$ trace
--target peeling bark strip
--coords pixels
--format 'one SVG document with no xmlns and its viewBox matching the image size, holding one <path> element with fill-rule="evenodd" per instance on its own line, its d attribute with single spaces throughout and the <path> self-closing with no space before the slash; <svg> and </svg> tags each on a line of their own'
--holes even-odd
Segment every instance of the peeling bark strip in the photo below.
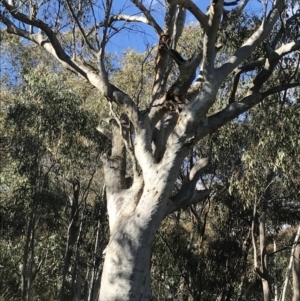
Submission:
<svg viewBox="0 0 300 301">
<path fill-rule="evenodd" d="M 41 19 L 42 13 L 28 14 L 31 9 L 29 1 L 18 7 L 14 1 L 1 0 L 0 22 L 5 26 L 8 33 L 17 35 L 30 41 L 41 47 L 65 67 L 89 82 L 108 100 L 111 116 L 108 121 L 108 128 L 99 126 L 98 130 L 111 140 L 111 153 L 102 156 L 105 180 L 110 233 L 110 239 L 106 252 L 99 301 L 126 301 L 151 300 L 150 274 L 151 244 L 162 220 L 169 214 L 207 198 L 211 193 L 210 189 L 201 189 L 197 185 L 210 159 L 199 158 L 175 194 L 174 189 L 181 166 L 192 148 L 203 138 L 245 112 L 271 95 L 300 85 L 299 81 L 295 80 L 275 85 L 269 80 L 274 73 L 279 62 L 287 55 L 300 49 L 300 41 L 287 41 L 286 30 L 292 23 L 292 17 L 284 24 L 280 22 L 281 15 L 285 8 L 284 0 L 275 0 L 269 12 L 249 38 L 229 55 L 224 55 L 226 62 L 217 66 L 216 59 L 220 48 L 215 45 L 221 30 L 225 29 L 233 18 L 239 18 L 249 0 L 226 4 L 238 4 L 231 12 L 224 10 L 224 0 L 213 0 L 206 14 L 192 0 L 167 0 L 163 29 L 150 10 L 145 6 L 143 1 L 131 0 L 134 6 L 142 13 L 138 16 L 130 16 L 123 14 L 112 14 L 112 0 L 102 1 L 103 19 L 99 20 L 93 12 L 94 24 L 86 29 L 73 2 L 65 0 L 68 15 L 81 37 L 83 49 L 90 51 L 90 55 L 97 63 L 97 67 L 92 67 L 81 60 L 74 43 L 74 53 L 70 54 L 56 32 L 61 30 Z M 110 82 L 110 78 L 104 62 L 106 46 L 110 38 L 110 28 L 115 33 L 119 29 L 114 25 L 124 22 L 141 22 L 153 28 L 159 38 L 153 90 L 146 110 L 141 111 L 132 98 Z M 184 58 L 175 50 L 183 30 L 187 10 L 191 12 L 199 22 L 201 29 L 196 46 L 190 58 Z M 74 187 L 74 205 L 68 233 L 68 244 L 66 248 L 64 280 L 66 276 L 74 244 L 78 235 L 78 202 L 75 195 L 79 188 L 79 182 Z M 260 247 L 261 263 L 266 301 L 270 298 L 266 261 L 265 234 L 265 221 L 268 205 L 264 202 L 260 223 Z M 217 95 L 230 74 L 235 74 L 234 79 L 226 107 L 208 117 L 207 114 L 216 101 Z M 266 45 L 265 50 L 257 61 L 245 63 L 268 36 L 270 45 Z M 241 93 L 237 93 L 242 73 L 253 71 L 249 77 L 250 84 Z M 171 70 L 175 64 L 177 69 L 176 78 L 169 78 Z M 24 251 L 24 264 L 27 265 L 27 246 Z M 196 80 L 196 75 L 201 67 L 201 79 Z M 63 300 L 64 282 L 61 288 L 60 300 Z M 254 221 L 251 233 L 254 241 Z M 36 8 L 41 10 L 42 2 Z M 24 283 L 22 288 L 25 299 Z M 259 266 L 255 258 L 255 267 Z M 297 281 L 297 265 L 295 271 Z"/>
</svg>

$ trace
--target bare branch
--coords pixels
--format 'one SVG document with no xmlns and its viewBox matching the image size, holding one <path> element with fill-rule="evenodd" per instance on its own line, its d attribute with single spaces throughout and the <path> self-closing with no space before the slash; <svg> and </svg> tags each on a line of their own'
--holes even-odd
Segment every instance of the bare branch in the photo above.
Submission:
<svg viewBox="0 0 300 301">
<path fill-rule="evenodd" d="M 277 34 L 276 35 L 271 45 L 271 46 L 274 50 L 275 48 L 288 29 L 291 24 L 300 16 L 300 12 L 299 9 L 296 13 L 287 20 L 284 23 L 282 19 L 281 20 L 281 27 Z"/>
<path fill-rule="evenodd" d="M 228 11 L 227 18 L 229 19 L 235 17 L 237 17 L 241 15 L 246 5 L 248 4 L 249 0 L 242 0 L 240 4 L 229 12 Z"/>
<path fill-rule="evenodd" d="M 232 22 L 236 22 L 235 20 L 242 14 L 246 5 L 248 4 L 249 0 L 242 0 L 239 5 L 230 11 L 223 9 L 223 17 L 221 22 L 222 26 L 222 28 L 225 28 L 228 24 L 232 24 Z M 226 6 L 226 4 L 224 1 L 224 6 Z"/>
<path fill-rule="evenodd" d="M 294 41 L 287 44 L 282 45 L 282 46 L 277 49 L 276 48 L 276 53 L 281 57 L 292 52 L 300 49 L 300 40 L 296 41 Z"/>
<path fill-rule="evenodd" d="M 96 49 L 94 47 L 89 41 L 86 34 L 85 33 L 78 19 L 75 14 L 71 4 L 70 4 L 69 0 L 65 0 L 66 3 L 70 13 L 73 19 L 77 25 L 86 44 L 94 54 L 96 53 Z"/>
<path fill-rule="evenodd" d="M 204 31 L 203 46 L 203 59 L 202 66 L 203 76 L 204 80 L 209 79 L 207 80 L 212 80 L 212 76 L 214 75 L 214 67 L 216 52 L 216 45 L 217 35 L 219 28 L 220 21 L 223 14 L 223 1 L 213 1 L 209 9 L 208 14 L 208 24 Z"/>
<path fill-rule="evenodd" d="M 242 70 L 240 69 L 238 69 L 235 74 L 234 79 L 233 85 L 230 93 L 229 100 L 228 102 L 231 103 L 235 102 L 235 96 L 237 89 L 241 74 L 242 74 Z"/>
<path fill-rule="evenodd" d="M 284 4 L 282 0 L 277 0 L 274 7 L 270 12 L 268 16 L 265 21 L 263 21 L 261 25 L 251 37 L 235 52 L 235 54 L 230 57 L 217 71 L 217 76 L 218 74 L 217 80 L 220 82 L 226 78 L 230 72 L 231 72 L 250 55 L 257 46 L 267 35 L 272 29 L 274 25 L 279 18 L 280 14 L 284 8 Z"/>
<path fill-rule="evenodd" d="M 202 57 L 202 53 L 200 53 L 195 57 L 188 60 L 185 60 L 175 51 L 171 49 L 167 51 L 171 57 L 173 57 L 176 62 L 179 66 L 179 75 L 177 79 L 167 91 L 167 96 L 166 101 L 174 103 L 181 108 L 188 102 L 186 99 L 186 94 L 196 76 L 196 71 L 199 66 Z"/>
<path fill-rule="evenodd" d="M 99 125 L 99 126 L 96 127 L 97 132 L 98 131 L 105 136 L 110 140 L 112 140 L 112 132 L 105 128 Z"/>
<path fill-rule="evenodd" d="M 106 0 L 105 12 L 105 16 L 103 24 L 103 33 L 101 45 L 100 49 L 99 60 L 101 61 L 101 65 L 103 64 L 104 56 L 104 51 L 107 41 L 107 37 L 109 25 L 109 21 L 112 4 L 112 0 Z M 101 69 L 105 66 L 104 65 L 100 67 L 102 68 Z"/>
<path fill-rule="evenodd" d="M 200 176 L 208 165 L 209 161 L 208 158 L 203 158 L 199 160 L 194 164 L 194 165 L 191 171 L 190 172 L 189 177 L 189 181 L 198 181 L 199 176 Z"/>
<path fill-rule="evenodd" d="M 163 33 L 163 31 L 161 27 L 158 24 L 147 8 L 143 5 L 141 1 L 135 0 L 130 0 L 133 4 L 140 9 L 140 10 L 145 16 L 149 23 L 154 29 L 159 36 Z"/>
<path fill-rule="evenodd" d="M 177 10 L 175 5 L 171 5 L 167 4 L 164 22 L 164 30 L 159 37 L 159 40 L 157 54 L 155 61 L 155 65 L 154 82 L 152 90 L 152 104 L 162 97 L 165 93 L 167 84 L 167 80 L 171 70 L 172 66 L 172 61 L 167 54 L 166 48 L 171 47 L 172 44 L 176 44 L 177 41 L 171 41 L 174 33 L 174 27 L 176 19 L 176 14 Z"/>
<path fill-rule="evenodd" d="M 172 5 L 168 3 L 166 3 L 166 11 L 164 21 L 164 32 L 162 32 L 170 38 L 175 36 L 173 36 L 174 32 L 174 28 L 176 21 L 177 8 L 176 5 Z"/>
<path fill-rule="evenodd" d="M 113 23 L 117 21 L 134 22 L 140 22 L 142 23 L 151 25 L 146 17 L 140 16 L 134 16 L 122 14 L 117 14 L 119 15 L 113 15 L 109 17 L 108 25 L 106 26 L 111 27 Z M 89 31 L 86 36 L 88 37 L 90 35 L 97 29 L 104 26 L 104 22 L 100 22 L 100 23 L 94 25 Z"/>
<path fill-rule="evenodd" d="M 202 26 L 204 28 L 206 28 L 208 22 L 208 18 L 199 8 L 193 1 L 189 0 L 168 0 L 167 2 L 171 5 L 180 5 L 185 8 L 189 10 L 192 13 Z"/>
<path fill-rule="evenodd" d="M 195 204 L 199 203 L 202 200 L 209 197 L 211 190 L 207 189 L 203 190 L 198 190 L 194 191 L 193 195 L 188 199 L 185 198 L 183 199 L 176 198 L 174 201 L 171 197 L 170 201 L 170 205 L 168 209 L 167 215 L 185 207 Z"/>
<path fill-rule="evenodd" d="M 265 45 L 266 53 L 267 59 L 266 57 L 264 68 L 259 72 L 254 80 L 252 85 L 249 90 L 255 91 L 259 91 L 259 90 L 262 86 L 272 74 L 274 69 L 278 63 L 281 57 L 291 52 L 300 48 L 300 41 L 297 42 L 292 42 L 288 44 L 284 45 L 283 45 L 278 49 L 275 52 L 269 45 Z"/>
<path fill-rule="evenodd" d="M 178 7 L 177 10 L 176 18 L 175 23 L 175 27 L 174 29 L 173 36 L 172 46 L 175 50 L 178 41 L 183 31 L 185 25 L 186 17 L 186 9 L 183 7 Z"/>
<path fill-rule="evenodd" d="M 200 175 L 204 172 L 208 165 L 208 160 L 207 158 L 203 158 L 196 162 L 196 164 L 195 164 L 190 172 L 189 176 L 186 178 L 177 194 L 171 197 L 171 199 L 176 206 L 186 206 L 186 204 L 192 201 L 190 200 L 195 198 L 195 191 L 196 185 L 199 179 Z"/>
<path fill-rule="evenodd" d="M 282 92 L 292 88 L 295 88 L 300 86 L 300 82 L 296 82 L 298 83 L 291 83 L 284 85 L 277 86 L 269 89 L 266 91 L 262 93 L 263 98 L 265 98 L 273 94 Z"/>
<path fill-rule="evenodd" d="M 292 83 L 285 85 L 281 85 L 270 89 L 264 92 L 259 92 L 253 93 L 247 96 L 242 100 L 238 102 L 232 103 L 226 106 L 226 108 L 219 112 L 209 117 L 206 126 L 202 126 L 198 128 L 195 138 L 195 142 L 212 132 L 219 128 L 253 107 L 267 97 L 273 94 L 281 92 L 291 88 L 300 87 L 300 82 L 297 83 Z"/>
<path fill-rule="evenodd" d="M 240 77 L 242 73 L 254 70 L 254 69 L 259 67 L 263 65 L 265 62 L 265 58 L 262 58 L 254 62 L 252 62 L 248 64 L 236 69 L 234 79 L 233 85 L 230 94 L 229 99 L 229 103 L 233 103 L 235 100 L 235 96 L 237 89 Z"/>
<path fill-rule="evenodd" d="M 46 34 L 54 48 L 57 56 L 59 58 L 62 60 L 68 60 L 67 56 L 63 50 L 60 44 L 51 28 L 45 23 L 39 19 L 34 18 L 30 18 L 30 17 L 22 13 L 18 12 L 19 11 L 15 9 L 15 7 L 10 5 L 7 1 L 3 0 L 1 0 L 1 2 L 11 15 L 16 19 L 26 24 L 34 26 L 44 31 L 45 35 Z"/>
<path fill-rule="evenodd" d="M 111 94 L 111 86 L 108 79 L 108 75 L 106 70 L 105 67 L 104 61 L 105 51 L 105 47 L 107 43 L 108 25 L 112 4 L 112 0 L 106 0 L 105 15 L 103 30 L 102 40 L 100 44 L 100 48 L 98 53 L 97 56 L 98 61 L 99 75 L 101 79 L 102 84 L 106 89 L 106 93 L 105 95 L 107 96 Z"/>
<path fill-rule="evenodd" d="M 23 14 L 16 12 L 14 8 L 8 4 L 3 0 L 2 3 L 6 5 L 12 12 L 9 12 L 18 20 L 27 24 L 32 25 L 39 28 L 45 32 L 49 39 L 45 38 L 41 33 L 34 34 L 30 34 L 29 32 L 18 27 L 2 14 L 0 15 L 0 19 L 7 27 L 7 32 L 13 34 L 18 35 L 27 39 L 42 47 L 49 53 L 55 57 L 64 67 L 88 79 L 88 73 L 94 70 L 88 67 L 73 60 L 65 53 L 56 37 L 54 33 L 45 23 L 41 21 L 36 19 L 30 20 L 29 17 Z"/>
<path fill-rule="evenodd" d="M 234 79 L 233 87 L 232 88 L 229 99 L 229 103 L 235 102 L 235 95 L 237 88 L 239 80 L 241 74 L 245 72 L 254 70 L 256 68 L 265 64 L 264 69 L 258 74 L 253 82 L 254 87 L 251 87 L 252 90 L 255 89 L 258 91 L 263 84 L 271 75 L 280 58 L 285 55 L 296 50 L 300 49 L 300 41 L 295 41 L 288 44 L 282 46 L 275 51 L 273 51 L 267 44 L 266 46 L 268 58 L 262 58 L 254 62 L 252 62 L 238 69 L 237 70 Z"/>
<path fill-rule="evenodd" d="M 5 24 L 7 28 L 7 32 L 10 33 L 23 37 L 37 44 L 38 44 L 36 37 L 36 35 L 29 32 L 20 28 L 19 28 L 12 23 L 14 22 L 12 22 L 2 14 L 0 14 L 0 20 Z"/>
</svg>

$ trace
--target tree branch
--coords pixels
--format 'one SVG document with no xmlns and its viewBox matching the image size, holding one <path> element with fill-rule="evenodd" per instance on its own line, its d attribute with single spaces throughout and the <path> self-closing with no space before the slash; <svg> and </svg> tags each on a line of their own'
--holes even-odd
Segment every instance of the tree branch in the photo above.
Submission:
<svg viewBox="0 0 300 301">
<path fill-rule="evenodd" d="M 99 126 L 96 127 L 96 130 L 101 133 L 101 134 L 105 136 L 111 141 L 112 139 L 112 132 L 109 130 L 99 125 Z"/>
<path fill-rule="evenodd" d="M 205 190 L 198 190 L 194 191 L 193 195 L 188 199 L 184 198 L 185 199 L 181 199 L 177 198 L 177 199 L 173 201 L 171 197 L 170 201 L 170 205 L 169 207 L 166 215 L 170 214 L 178 210 L 191 205 L 199 203 L 202 200 L 210 196 L 211 190 L 207 189 Z"/>
<path fill-rule="evenodd" d="M 31 25 L 44 31 L 44 32 L 47 36 L 52 44 L 58 58 L 65 61 L 69 61 L 68 57 L 65 53 L 51 28 L 45 23 L 39 19 L 34 18 L 30 18 L 30 17 L 22 13 L 18 12 L 19 11 L 15 9 L 15 7 L 8 4 L 5 0 L 1 0 L 1 2 L 11 15 L 16 19 L 28 25 Z"/>
<path fill-rule="evenodd" d="M 248 64 L 237 69 L 234 77 L 234 81 L 232 89 L 229 98 L 229 103 L 235 102 L 235 95 L 239 81 L 240 75 L 245 72 L 254 70 L 255 68 L 265 65 L 263 69 L 258 73 L 253 83 L 251 90 L 259 91 L 264 82 L 271 76 L 275 67 L 279 61 L 279 59 L 285 55 L 294 51 L 300 49 L 300 41 L 295 41 L 290 43 L 283 45 L 275 51 L 271 50 L 273 49 L 267 45 L 266 46 L 267 58 L 262 58 L 254 62 Z"/>
<path fill-rule="evenodd" d="M 134 5 L 140 9 L 140 10 L 145 16 L 149 23 L 154 29 L 158 35 L 159 37 L 163 32 L 163 31 L 161 27 L 158 24 L 147 8 L 143 5 L 141 1 L 135 0 L 130 0 Z"/>
<path fill-rule="evenodd" d="M 294 41 L 287 44 L 285 44 L 278 48 L 275 52 L 281 57 L 292 52 L 300 49 L 300 40 L 296 41 Z"/>
<path fill-rule="evenodd" d="M 298 83 L 291 83 L 284 85 L 277 86 L 269 89 L 266 91 L 262 93 L 262 97 L 265 98 L 273 94 L 282 92 L 292 88 L 298 87 L 300 86 L 300 82 L 296 82 Z"/>
<path fill-rule="evenodd" d="M 230 94 L 229 99 L 229 103 L 231 103 L 235 102 L 235 96 L 240 78 L 241 74 L 246 72 L 251 71 L 263 65 L 264 64 L 266 59 L 264 58 L 260 58 L 259 60 L 252 62 L 243 66 L 239 68 L 236 68 L 235 73 L 233 85 Z"/>
<path fill-rule="evenodd" d="M 121 107 L 128 117 L 133 125 L 135 132 L 135 155 L 141 167 L 145 166 L 147 168 L 148 164 L 154 161 L 151 145 L 152 132 L 152 128 L 150 125 L 150 121 L 147 114 L 140 112 L 136 105 L 129 96 L 115 87 L 113 87 L 112 95 L 115 100 Z"/>
<path fill-rule="evenodd" d="M 229 19 L 240 16 L 242 13 L 246 5 L 248 4 L 249 0 L 244 0 L 240 2 L 240 4 L 229 12 L 228 11 L 227 17 L 227 21 L 226 19 L 227 23 Z"/>
<path fill-rule="evenodd" d="M 88 79 L 88 72 L 94 72 L 94 69 L 90 68 L 71 59 L 61 48 L 60 43 L 57 49 L 47 38 L 46 38 L 40 33 L 34 34 L 30 34 L 29 32 L 18 27 L 2 14 L 1 13 L 0 19 L 7 27 L 7 32 L 14 34 L 27 39 L 42 47 L 49 53 L 54 57 L 66 68 L 79 75 L 85 77 L 83 78 Z M 60 42 L 57 41 L 55 45 Z M 60 53 L 60 56 L 57 54 Z"/>
<path fill-rule="evenodd" d="M 93 46 L 89 41 L 86 34 L 85 33 L 78 19 L 75 14 L 73 9 L 69 1 L 70 0 L 65 0 L 66 3 L 70 13 L 73 19 L 77 25 L 86 44 L 94 54 L 96 54 L 96 50 Z"/>
<path fill-rule="evenodd" d="M 190 172 L 189 176 L 186 178 L 177 194 L 171 197 L 171 200 L 175 203 L 173 204 L 178 204 L 175 206 L 186 206 L 186 203 L 190 202 L 190 199 L 194 197 L 196 185 L 199 179 L 200 175 L 204 172 L 207 167 L 208 163 L 208 159 L 207 158 L 203 158 L 203 159 L 198 160 Z"/>
<path fill-rule="evenodd" d="M 229 103 L 231 103 L 235 102 L 235 96 L 240 78 L 241 74 L 246 72 L 251 71 L 261 66 L 265 63 L 266 59 L 264 58 L 262 58 L 254 62 L 252 62 L 239 68 L 236 68 L 235 73 L 233 85 L 230 94 L 229 99 Z"/>
<path fill-rule="evenodd" d="M 178 7 L 177 10 L 175 24 L 175 29 L 174 27 L 172 46 L 175 50 L 176 48 L 176 46 L 179 39 L 182 34 L 185 25 L 186 17 L 186 9 L 183 7 Z"/>
<path fill-rule="evenodd" d="M 209 117 L 208 118 L 206 126 L 200 126 L 197 131 L 195 137 L 195 142 L 218 129 L 219 128 L 250 109 L 270 95 L 284 91 L 288 89 L 300 86 L 300 82 L 296 83 L 293 83 L 285 85 L 276 86 L 264 92 L 259 92 L 253 93 L 243 98 L 241 101 L 229 104 L 221 111 Z"/>
<path fill-rule="evenodd" d="M 272 43 L 271 42 L 271 46 L 274 50 L 275 48 L 286 32 L 287 30 L 288 32 L 288 27 L 300 16 L 300 12 L 299 9 L 296 13 L 287 20 L 286 19 L 285 25 L 282 19 L 282 22 L 280 30 L 279 30 L 274 39 Z"/>
<path fill-rule="evenodd" d="M 206 28 L 208 22 L 208 18 L 199 8 L 193 1 L 189 0 L 168 0 L 167 2 L 171 5 L 180 5 L 185 8 L 189 10 L 192 13 L 202 26 L 204 28 Z"/>
<path fill-rule="evenodd" d="M 105 92 L 104 94 L 106 97 L 111 96 L 112 88 L 109 82 L 108 78 L 108 74 L 105 68 L 104 60 L 105 54 L 105 47 L 107 43 L 108 39 L 107 39 L 109 19 L 113 0 L 106 0 L 105 13 L 102 40 L 100 44 L 100 48 L 97 54 L 99 73 L 99 77 L 103 87 L 102 88 Z"/>
<path fill-rule="evenodd" d="M 228 75 L 231 72 L 250 55 L 257 46 L 267 35 L 272 29 L 274 25 L 279 18 L 280 14 L 284 8 L 284 4 L 282 0 L 277 0 L 273 8 L 270 12 L 267 18 L 263 21 L 261 25 L 249 39 L 228 59 L 226 63 L 224 63 L 221 67 L 217 69 L 217 76 L 218 74 L 217 81 L 222 82 Z"/>
<path fill-rule="evenodd" d="M 110 16 L 107 25 L 109 27 L 111 27 L 113 23 L 117 21 L 134 22 L 140 22 L 142 23 L 151 25 L 147 18 L 142 16 L 134 16 L 123 14 L 117 14 L 119 15 L 114 15 Z M 104 26 L 104 21 L 94 25 L 89 31 L 86 35 L 87 37 L 90 35 L 97 29 Z"/>
<path fill-rule="evenodd" d="M 203 41 L 203 57 L 202 68 L 204 80 L 213 80 L 212 77 L 214 74 L 214 67 L 216 52 L 216 45 L 217 35 L 221 18 L 223 14 L 223 1 L 219 0 L 220 1 L 213 1 L 208 11 L 208 24 L 205 29 Z"/>
<path fill-rule="evenodd" d="M 166 11 L 164 21 L 164 29 L 159 36 L 159 40 L 157 54 L 155 61 L 155 66 L 154 81 L 152 91 L 152 100 L 151 105 L 153 104 L 165 94 L 167 83 L 168 77 L 172 67 L 172 61 L 167 54 L 165 47 L 169 47 L 173 44 L 175 45 L 177 41 L 172 40 L 174 32 L 174 27 L 176 19 L 176 6 L 167 4 L 166 7 Z"/>
</svg>

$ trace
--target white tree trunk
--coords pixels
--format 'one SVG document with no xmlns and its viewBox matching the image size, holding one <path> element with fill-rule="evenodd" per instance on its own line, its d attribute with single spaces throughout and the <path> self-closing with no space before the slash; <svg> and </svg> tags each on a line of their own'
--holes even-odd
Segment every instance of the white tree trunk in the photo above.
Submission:
<svg viewBox="0 0 300 301">
<path fill-rule="evenodd" d="M 135 215 L 122 220 L 116 227 L 114 235 L 111 238 L 106 250 L 105 261 L 102 276 L 100 297 L 99 301 L 132 300 L 151 300 L 150 275 L 151 245 L 150 237 L 137 226 L 136 216 Z"/>
<path fill-rule="evenodd" d="M 293 268 L 293 301 L 299 301 L 300 299 L 300 242 L 298 238 L 298 243 L 295 249 L 294 255 Z"/>
<path fill-rule="evenodd" d="M 137 206 L 136 211 L 127 216 L 121 216 L 116 222 L 108 245 L 106 251 L 104 266 L 102 275 L 100 296 L 99 301 L 111 301 L 120 300 L 125 301 L 146 300 L 151 300 L 151 285 L 150 278 L 151 256 L 151 245 L 155 234 L 161 221 L 165 215 L 166 209 L 163 204 L 168 202 L 162 202 L 155 206 L 148 207 L 154 197 L 149 192 L 149 196 L 141 199 L 145 206 Z"/>
<path fill-rule="evenodd" d="M 285 299 L 287 288 L 289 278 L 292 270 L 294 259 L 294 253 L 298 242 L 300 237 L 300 227 L 299 225 L 297 232 L 294 242 L 291 252 L 290 260 L 289 263 L 288 268 L 287 270 L 285 279 L 283 288 L 281 301 L 285 301 Z"/>
</svg>

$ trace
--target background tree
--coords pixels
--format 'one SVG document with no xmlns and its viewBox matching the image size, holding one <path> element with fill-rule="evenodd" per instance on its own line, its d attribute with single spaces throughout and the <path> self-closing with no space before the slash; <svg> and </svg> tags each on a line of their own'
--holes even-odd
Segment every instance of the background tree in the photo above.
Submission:
<svg viewBox="0 0 300 301">
<path fill-rule="evenodd" d="M 218 185 L 226 184 L 226 177 L 214 177 L 213 170 L 207 171 L 208 159 L 213 163 L 214 149 L 207 147 L 205 140 L 208 134 L 218 133 L 218 129 L 273 95 L 299 86 L 298 57 L 289 58 L 300 46 L 297 28 L 299 13 L 292 10 L 292 16 L 285 14 L 285 1 L 275 1 L 271 7 L 266 6 L 262 14 L 252 19 L 250 26 L 246 26 L 245 17 L 242 13 L 248 1 L 242 1 L 231 11 L 225 10 L 223 1 L 212 1 L 205 15 L 192 1 L 168 1 L 162 6 L 165 12 L 163 26 L 155 19 L 154 7 L 139 1 L 131 1 L 141 15 L 114 14 L 113 1 L 107 0 L 100 9 L 91 2 L 26 2 L 19 7 L 17 3 L 1 0 L 2 11 L 0 19 L 9 33 L 18 35 L 40 46 L 65 67 L 94 86 L 108 101 L 111 116 L 107 119 L 109 127 L 98 126 L 98 130 L 111 139 L 111 153 L 103 158 L 110 237 L 106 252 L 99 300 L 151 300 L 150 275 L 151 245 L 161 223 L 169 215 L 184 208 L 201 202 L 215 191 Z M 158 35 L 158 48 L 154 66 L 153 83 L 150 97 L 144 87 L 149 88 L 149 78 L 141 76 L 136 87 L 127 94 L 113 83 L 113 75 L 105 51 L 111 38 L 130 22 L 140 22 L 150 25 Z M 236 189 L 239 194 L 250 193 L 254 187 L 254 206 L 258 205 L 258 200 L 271 201 L 270 197 L 263 194 L 270 185 L 253 185 L 266 182 L 266 171 L 270 170 L 270 163 L 260 174 L 252 172 L 253 163 L 241 144 L 240 158 L 244 163 L 231 180 L 230 192 Z M 200 24 L 196 44 L 191 54 L 184 57 L 176 51 L 185 25 L 186 10 L 190 11 Z M 71 224 L 78 219 L 78 210 L 73 208 L 69 225 L 75 225 L 74 231 L 70 228 L 64 266 L 76 252 L 70 252 L 69 246 L 73 246 L 80 229 L 80 223 Z M 233 227 L 223 241 L 219 240 L 207 242 L 207 252 L 221 246 L 230 246 L 228 251 L 237 249 L 237 241 L 232 240 Z M 213 297 L 224 301 L 232 296 L 235 287 L 224 287 L 226 278 L 220 277 L 220 288 Z M 189 288 L 188 266 L 181 266 L 180 270 L 186 282 L 180 287 L 185 299 Z M 209 203 L 204 202 L 198 223 L 199 229 L 205 229 Z M 265 278 L 265 239 L 261 237 L 260 244 L 263 281 Z M 72 203 L 76 208 L 79 183 L 75 176 L 71 180 L 73 187 Z M 266 204 L 260 217 L 261 234 L 266 226 Z M 253 214 L 252 226 L 253 247 L 255 242 L 256 214 Z M 240 236 L 239 243 L 246 240 L 246 251 L 239 258 L 245 258 L 247 249 L 247 235 L 243 232 Z M 220 249 L 225 267 L 228 260 L 224 247 Z M 67 274 L 63 272 L 60 299 L 64 294 L 64 278 Z M 219 228 L 211 222 L 211 237 Z M 295 111 L 298 106 L 297 100 L 291 100 L 291 106 Z M 234 124 L 241 125 L 246 115 L 242 115 Z M 229 224 L 232 218 L 225 212 L 224 216 Z M 233 166 L 226 166 L 224 173 L 232 171 Z M 72 282 L 78 283 L 75 270 Z M 221 40 L 229 42 L 221 49 Z M 35 170 L 39 170 L 37 162 L 33 161 Z M 243 287 L 243 277 L 237 279 Z M 239 25 L 232 30 L 232 26 L 235 22 Z M 190 169 L 185 168 L 190 161 Z M 139 68 L 142 75 L 145 69 Z M 240 39 L 235 39 L 238 32 Z M 253 116 L 259 115 L 260 109 Z M 72 138 L 73 143 L 79 140 Z M 37 94 L 43 93 L 41 88 Z"/>
<path fill-rule="evenodd" d="M 2 255 L 1 262 L 3 266 L 2 297 L 8 299 L 18 296 L 23 300 L 35 300 L 35 298 L 56 299 L 59 291 L 61 300 L 65 299 L 80 300 L 84 289 L 88 300 L 95 299 L 89 291 L 91 287 L 99 285 L 99 271 L 103 250 L 106 244 L 106 222 L 102 180 L 102 174 L 97 172 L 100 162 L 99 155 L 105 148 L 107 141 L 96 132 L 97 116 L 87 109 L 81 99 L 88 92 L 81 88 L 81 95 L 75 93 L 76 89 L 71 89 L 71 79 L 65 80 L 64 75 L 51 73 L 51 59 L 41 66 L 35 59 L 36 51 L 30 47 L 23 47 L 23 51 L 14 61 L 15 67 L 20 68 L 20 81 L 16 84 L 3 86 L 0 97 L 5 100 L 1 122 L 2 132 L 1 138 L 3 150 L 1 177 L 1 227 L 2 239 L 1 243 Z M 17 40 L 11 41 L 6 39 L 6 51 L 15 54 L 12 50 L 23 44 Z"/>
</svg>

